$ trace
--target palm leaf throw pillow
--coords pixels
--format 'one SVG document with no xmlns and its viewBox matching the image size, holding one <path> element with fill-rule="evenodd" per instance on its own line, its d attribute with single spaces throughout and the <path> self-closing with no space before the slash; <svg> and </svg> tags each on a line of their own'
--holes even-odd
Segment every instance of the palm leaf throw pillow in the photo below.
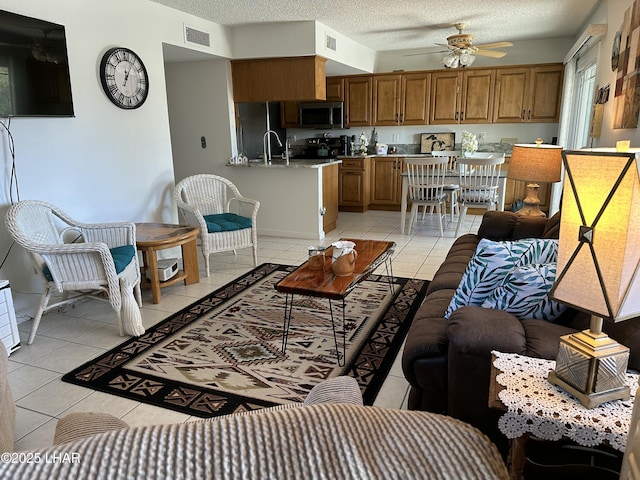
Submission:
<svg viewBox="0 0 640 480">
<path fill-rule="evenodd" d="M 445 313 L 444 317 L 448 319 L 452 312 L 458 308 L 469 305 L 476 306 L 481 306 L 484 302 L 503 281 L 508 274 L 516 267 L 533 264 L 545 264 L 557 261 L 558 240 L 554 239 L 526 239 L 515 241 L 494 241 L 482 239 L 479 244 L 463 275 L 460 283 Z"/>
<path fill-rule="evenodd" d="M 493 308 L 509 312 L 521 319 L 538 319 L 552 321 L 558 318 L 566 309 L 565 305 L 554 301 L 549 298 L 548 294 L 551 289 L 556 276 L 556 262 L 545 264 L 526 265 L 516 268 L 506 276 L 501 285 L 483 302 L 482 307 Z"/>
</svg>

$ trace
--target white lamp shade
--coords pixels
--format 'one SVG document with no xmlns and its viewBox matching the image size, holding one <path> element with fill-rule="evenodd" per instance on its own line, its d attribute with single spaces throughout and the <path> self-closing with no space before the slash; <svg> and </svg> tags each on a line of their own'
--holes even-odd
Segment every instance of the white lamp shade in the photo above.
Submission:
<svg viewBox="0 0 640 480">
<path fill-rule="evenodd" d="M 558 274 L 551 294 L 556 300 L 613 321 L 620 321 L 640 315 L 640 188 L 638 158 L 636 153 L 621 153 L 594 151 L 564 151 L 562 155 L 566 172 L 563 193 L 559 239 Z"/>
</svg>

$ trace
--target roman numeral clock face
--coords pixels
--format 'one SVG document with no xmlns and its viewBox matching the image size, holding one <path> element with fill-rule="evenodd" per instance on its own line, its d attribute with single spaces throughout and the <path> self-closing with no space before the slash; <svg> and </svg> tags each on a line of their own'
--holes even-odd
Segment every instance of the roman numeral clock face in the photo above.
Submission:
<svg viewBox="0 0 640 480">
<path fill-rule="evenodd" d="M 149 87 L 147 71 L 139 56 L 130 49 L 119 47 L 108 50 L 103 56 L 100 65 L 100 77 L 102 86 L 108 98 L 117 106 L 124 109 L 134 109 L 140 107 L 147 98 Z"/>
</svg>

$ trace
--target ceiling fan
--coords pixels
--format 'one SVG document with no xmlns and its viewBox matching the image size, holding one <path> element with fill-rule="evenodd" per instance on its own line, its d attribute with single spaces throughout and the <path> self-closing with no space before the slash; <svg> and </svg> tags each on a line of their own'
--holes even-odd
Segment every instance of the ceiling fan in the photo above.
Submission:
<svg viewBox="0 0 640 480">
<path fill-rule="evenodd" d="M 493 58 L 501 58 L 505 56 L 507 52 L 495 51 L 490 49 L 510 47 L 514 44 L 505 41 L 478 45 L 473 45 L 473 35 L 468 33 L 463 33 L 466 26 L 465 22 L 454 23 L 453 27 L 457 29 L 458 33 L 447 37 L 447 44 L 437 43 L 435 44 L 448 49 L 434 52 L 426 52 L 415 54 L 408 54 L 404 56 L 423 55 L 433 53 L 446 53 L 442 60 L 446 68 L 453 68 L 470 66 L 473 62 L 476 55 L 485 56 Z"/>
</svg>

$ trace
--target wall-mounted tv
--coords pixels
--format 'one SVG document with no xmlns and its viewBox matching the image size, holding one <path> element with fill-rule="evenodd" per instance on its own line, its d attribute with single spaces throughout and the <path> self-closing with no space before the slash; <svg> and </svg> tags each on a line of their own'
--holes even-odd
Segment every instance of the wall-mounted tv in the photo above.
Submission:
<svg viewBox="0 0 640 480">
<path fill-rule="evenodd" d="M 0 10 L 0 117 L 41 116 L 45 117 L 64 116 L 74 116 L 66 43 L 65 27 L 61 25 Z"/>
</svg>

